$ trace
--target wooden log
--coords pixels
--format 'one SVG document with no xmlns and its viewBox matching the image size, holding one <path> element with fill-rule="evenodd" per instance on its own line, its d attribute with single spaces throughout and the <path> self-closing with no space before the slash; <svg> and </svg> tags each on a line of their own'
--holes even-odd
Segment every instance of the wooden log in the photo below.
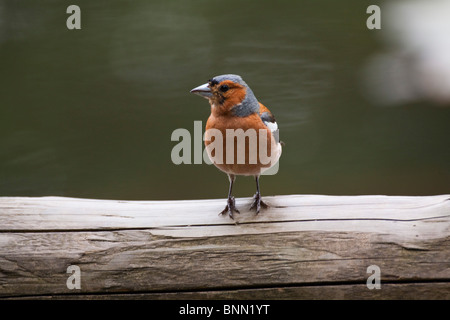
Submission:
<svg viewBox="0 0 450 320">
<path fill-rule="evenodd" d="M 257 215 L 247 210 L 251 202 L 250 198 L 236 199 L 237 207 L 241 212 L 234 221 L 225 216 L 218 215 L 225 205 L 225 200 L 145 201 L 97 200 L 53 197 L 32 198 L 18 197 L 0 197 L 0 298 L 127 299 L 387 299 L 450 299 L 450 195 L 418 197 L 390 196 L 345 196 L 293 195 L 286 196 L 264 197 L 271 207 Z M 381 273 L 381 290 L 367 288 L 368 269 L 372 265 L 378 266 Z M 72 265 L 79 266 L 81 289 L 69 289 L 67 268 Z"/>
</svg>

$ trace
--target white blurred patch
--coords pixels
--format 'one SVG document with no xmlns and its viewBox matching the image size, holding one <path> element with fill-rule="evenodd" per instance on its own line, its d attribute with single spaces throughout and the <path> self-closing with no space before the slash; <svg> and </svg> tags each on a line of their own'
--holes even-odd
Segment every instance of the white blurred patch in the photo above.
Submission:
<svg viewBox="0 0 450 320">
<path fill-rule="evenodd" d="M 273 132 L 277 130 L 278 130 L 278 126 L 276 122 L 269 122 L 263 121 L 263 122 L 268 128 L 271 132 Z"/>
<path fill-rule="evenodd" d="M 399 2 L 381 4 L 382 29 L 378 31 L 386 48 L 385 52 L 376 54 L 368 61 L 363 76 L 365 92 L 375 104 L 386 105 L 395 105 L 422 100 L 429 101 L 441 105 L 449 105 L 450 101 L 450 0 L 407 0 Z"/>
</svg>

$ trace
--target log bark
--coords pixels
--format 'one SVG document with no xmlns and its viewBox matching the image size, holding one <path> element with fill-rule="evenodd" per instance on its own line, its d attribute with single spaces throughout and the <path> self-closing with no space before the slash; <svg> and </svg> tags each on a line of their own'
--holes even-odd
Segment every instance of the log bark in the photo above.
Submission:
<svg viewBox="0 0 450 320">
<path fill-rule="evenodd" d="M 234 221 L 227 216 L 218 216 L 226 200 L 146 201 L 97 200 L 54 197 L 33 198 L 17 197 L 0 197 L 0 298 L 121 299 L 419 299 L 450 299 L 450 195 L 418 197 L 390 196 L 346 196 L 292 195 L 263 198 L 271 207 L 257 215 L 247 209 L 251 202 L 250 198 L 236 199 L 236 205 L 241 212 Z M 368 289 L 366 280 L 372 275 L 367 269 L 371 264 L 380 268 L 381 289 Z M 67 268 L 72 265 L 79 266 L 81 289 L 69 289 Z"/>
</svg>

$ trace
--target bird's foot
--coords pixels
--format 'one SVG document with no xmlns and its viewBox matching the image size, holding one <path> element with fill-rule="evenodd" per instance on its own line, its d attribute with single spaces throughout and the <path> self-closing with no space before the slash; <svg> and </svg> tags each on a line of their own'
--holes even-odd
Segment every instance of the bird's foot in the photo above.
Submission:
<svg viewBox="0 0 450 320">
<path fill-rule="evenodd" d="M 262 201 L 260 193 L 257 192 L 254 196 L 253 199 L 254 199 L 252 204 L 250 208 L 250 210 L 254 209 L 255 207 L 256 211 L 256 213 L 257 215 L 260 211 L 261 207 L 264 208 L 268 208 L 268 205 Z"/>
<path fill-rule="evenodd" d="M 233 217 L 233 212 L 240 213 L 239 210 L 236 209 L 235 202 L 235 198 L 233 197 L 229 197 L 227 201 L 227 204 L 225 208 L 219 215 L 224 215 L 222 214 L 228 213 L 228 214 L 231 219 L 235 219 Z"/>
</svg>

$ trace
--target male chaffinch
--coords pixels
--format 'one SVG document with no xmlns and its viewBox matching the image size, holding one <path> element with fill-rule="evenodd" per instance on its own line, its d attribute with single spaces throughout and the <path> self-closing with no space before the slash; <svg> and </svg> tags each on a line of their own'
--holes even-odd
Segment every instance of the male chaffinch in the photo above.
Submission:
<svg viewBox="0 0 450 320">
<path fill-rule="evenodd" d="M 205 144 L 208 155 L 214 165 L 228 175 L 230 183 L 226 208 L 220 214 L 227 213 L 233 220 L 233 212 L 239 213 L 235 205 L 235 199 L 232 195 L 232 189 L 236 175 L 254 176 L 256 180 L 256 191 L 250 209 L 256 209 L 256 215 L 260 212 L 260 207 L 267 208 L 267 204 L 262 201 L 259 186 L 259 180 L 260 174 L 276 164 L 281 154 L 282 149 L 279 139 L 279 130 L 273 114 L 263 105 L 258 101 L 250 88 L 239 75 L 228 74 L 213 77 L 206 83 L 191 90 L 191 92 L 208 99 L 211 106 L 211 113 L 206 124 L 205 137 Z M 218 131 L 223 144 L 218 145 Z M 240 156 L 246 156 L 243 160 Z"/>
</svg>

